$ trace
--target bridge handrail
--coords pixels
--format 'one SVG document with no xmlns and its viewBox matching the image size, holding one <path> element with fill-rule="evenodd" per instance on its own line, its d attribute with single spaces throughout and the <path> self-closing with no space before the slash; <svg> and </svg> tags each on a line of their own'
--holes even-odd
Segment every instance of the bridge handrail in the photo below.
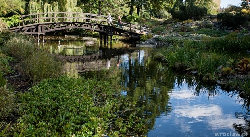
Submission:
<svg viewBox="0 0 250 137">
<path fill-rule="evenodd" d="M 20 17 L 20 21 L 17 26 L 13 26 L 12 28 L 30 25 L 33 24 L 43 23 L 60 22 L 90 22 L 97 23 L 105 25 L 106 24 L 107 26 L 107 18 L 108 16 L 90 13 L 69 12 L 68 12 L 49 12 L 45 13 L 37 13 L 25 15 L 21 15 Z M 131 33 L 132 31 L 134 32 L 139 30 L 138 26 L 135 25 L 127 22 L 123 22 L 123 28 L 130 31 Z M 116 19 L 113 19 L 113 25 L 116 25 L 117 21 Z"/>
<path fill-rule="evenodd" d="M 59 18 L 60 19 L 64 19 L 62 20 L 64 21 L 68 19 L 76 19 L 76 21 L 80 20 L 99 21 L 103 23 L 103 22 L 107 22 L 107 16 L 103 15 L 94 14 L 90 13 L 86 13 L 72 12 L 49 12 L 45 13 L 38 13 L 26 15 L 22 15 L 20 18 L 20 22 L 19 22 L 18 26 L 23 26 L 27 24 L 24 24 L 28 22 L 32 23 L 49 22 L 57 22 Z M 47 18 L 50 21 L 46 21 Z M 69 14 L 69 16 L 65 16 L 68 14 Z"/>
</svg>

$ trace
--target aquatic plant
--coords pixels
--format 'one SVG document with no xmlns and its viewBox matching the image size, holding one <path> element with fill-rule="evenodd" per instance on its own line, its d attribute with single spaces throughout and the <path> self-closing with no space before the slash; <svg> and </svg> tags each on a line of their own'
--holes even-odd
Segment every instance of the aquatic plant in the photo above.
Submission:
<svg viewBox="0 0 250 137">
<path fill-rule="evenodd" d="M 109 82 L 105 81 L 99 81 L 92 79 L 60 77 L 55 79 L 48 79 L 41 82 L 37 85 L 33 87 L 30 91 L 23 94 L 19 94 L 20 112 L 21 117 L 18 121 L 13 131 L 13 135 L 20 136 L 25 136 L 29 135 L 34 136 L 101 136 L 112 135 L 116 136 L 137 135 L 144 135 L 147 131 L 147 120 L 142 118 L 142 110 L 135 107 L 135 103 L 130 101 L 128 97 L 121 96 L 119 92 L 113 88 Z"/>
</svg>

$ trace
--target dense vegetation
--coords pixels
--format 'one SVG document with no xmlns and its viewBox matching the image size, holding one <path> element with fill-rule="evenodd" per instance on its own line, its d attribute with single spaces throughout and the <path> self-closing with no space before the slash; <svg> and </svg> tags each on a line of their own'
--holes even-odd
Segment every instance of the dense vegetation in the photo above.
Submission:
<svg viewBox="0 0 250 137">
<path fill-rule="evenodd" d="M 237 7 L 231 6 L 217 16 L 220 25 L 216 28 L 212 20 L 205 20 L 203 16 L 217 14 L 217 9 L 212 0 L 191 0 L 187 1 L 179 0 L 168 0 L 164 1 L 150 0 L 77 0 L 0 0 L 0 47 L 0 122 L 0 136 L 89 136 L 96 136 L 115 135 L 113 136 L 144 135 L 151 128 L 155 118 L 164 107 L 158 108 L 158 105 L 153 106 L 152 104 L 160 102 L 146 102 L 147 104 L 142 105 L 138 103 L 139 98 L 145 94 L 135 96 L 138 98 L 128 98 L 120 94 L 120 89 L 108 80 L 98 81 L 94 78 L 92 79 L 78 78 L 69 78 L 63 75 L 63 62 L 59 61 L 56 56 L 50 54 L 44 50 L 39 49 L 36 45 L 32 37 L 7 32 L 7 28 L 19 22 L 20 15 L 33 13 L 66 11 L 71 12 L 86 12 L 106 15 L 110 12 L 113 17 L 122 16 L 125 21 L 140 23 L 150 28 L 152 33 L 143 36 L 146 40 L 156 34 L 160 35 L 154 39 L 165 44 L 165 47 L 154 52 L 154 58 L 167 63 L 169 67 L 179 71 L 186 71 L 190 74 L 198 75 L 203 81 L 210 82 L 218 81 L 222 83 L 226 80 L 226 84 L 245 92 L 249 93 L 250 85 L 248 76 L 250 69 L 250 59 L 244 53 L 250 50 L 250 46 L 248 26 L 250 11 L 248 5 L 245 0 L 243 0 L 242 7 Z M 16 94 L 15 88 L 10 86 L 4 78 L 16 72 L 31 81 L 33 87 L 25 93 L 20 93 Z M 167 92 L 161 98 L 166 105 L 168 98 Z M 144 114 L 149 110 L 155 114 L 151 115 Z M 11 123 L 13 117 L 18 119 L 16 123 Z M 240 79 L 236 77 L 240 75 L 247 76 Z M 158 21 L 159 18 L 164 19 L 164 21 Z M 144 83 L 147 87 L 151 87 Z"/>
<path fill-rule="evenodd" d="M 146 134 L 147 118 L 142 116 L 142 110 L 138 109 L 132 101 L 127 98 L 120 95 L 118 90 L 111 86 L 109 82 L 81 78 L 77 79 L 73 78 L 62 77 L 57 79 L 49 79 L 42 82 L 32 88 L 31 91 L 24 94 L 20 94 L 19 101 L 21 103 L 20 112 L 22 116 L 18 121 L 17 127 L 14 132 L 18 135 L 45 136 L 87 136 L 124 135 Z"/>
</svg>

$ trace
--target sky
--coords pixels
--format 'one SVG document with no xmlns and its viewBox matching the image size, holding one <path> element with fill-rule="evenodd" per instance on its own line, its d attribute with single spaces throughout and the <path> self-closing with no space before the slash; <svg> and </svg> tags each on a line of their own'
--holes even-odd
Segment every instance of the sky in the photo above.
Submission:
<svg viewBox="0 0 250 137">
<path fill-rule="evenodd" d="M 233 5 L 240 6 L 241 0 L 221 0 L 221 7 L 224 8 L 222 7 L 226 8 L 229 4 Z"/>
</svg>

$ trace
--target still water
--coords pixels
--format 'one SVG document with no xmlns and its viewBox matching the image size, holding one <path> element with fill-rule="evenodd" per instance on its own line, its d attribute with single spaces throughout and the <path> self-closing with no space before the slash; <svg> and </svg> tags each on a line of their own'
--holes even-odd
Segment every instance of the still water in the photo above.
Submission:
<svg viewBox="0 0 250 137">
<path fill-rule="evenodd" d="M 43 45 L 53 53 L 61 54 L 69 56 L 72 55 L 87 56 L 93 54 L 101 54 L 101 58 L 86 61 L 66 62 L 65 65 L 65 71 L 69 76 L 78 77 L 94 77 L 98 79 L 112 78 L 115 83 L 120 87 L 121 94 L 131 98 L 140 105 L 148 119 L 148 132 L 145 136 L 154 137 L 202 137 L 225 136 L 240 136 L 247 135 L 247 131 L 249 131 L 248 125 L 250 120 L 250 115 L 247 105 L 247 98 L 241 98 L 238 93 L 238 91 L 228 91 L 217 85 L 208 85 L 201 82 L 194 76 L 187 76 L 174 72 L 163 64 L 157 62 L 150 58 L 153 48 L 129 48 L 129 50 L 117 51 L 119 54 L 109 50 L 110 49 L 100 50 L 98 44 L 94 46 L 86 46 L 83 41 L 71 41 L 69 42 L 64 42 L 63 46 L 58 44 L 58 42 L 50 43 Z M 128 47 L 128 44 L 118 42 L 113 44 L 114 48 L 118 47 L 121 48 Z"/>
</svg>

